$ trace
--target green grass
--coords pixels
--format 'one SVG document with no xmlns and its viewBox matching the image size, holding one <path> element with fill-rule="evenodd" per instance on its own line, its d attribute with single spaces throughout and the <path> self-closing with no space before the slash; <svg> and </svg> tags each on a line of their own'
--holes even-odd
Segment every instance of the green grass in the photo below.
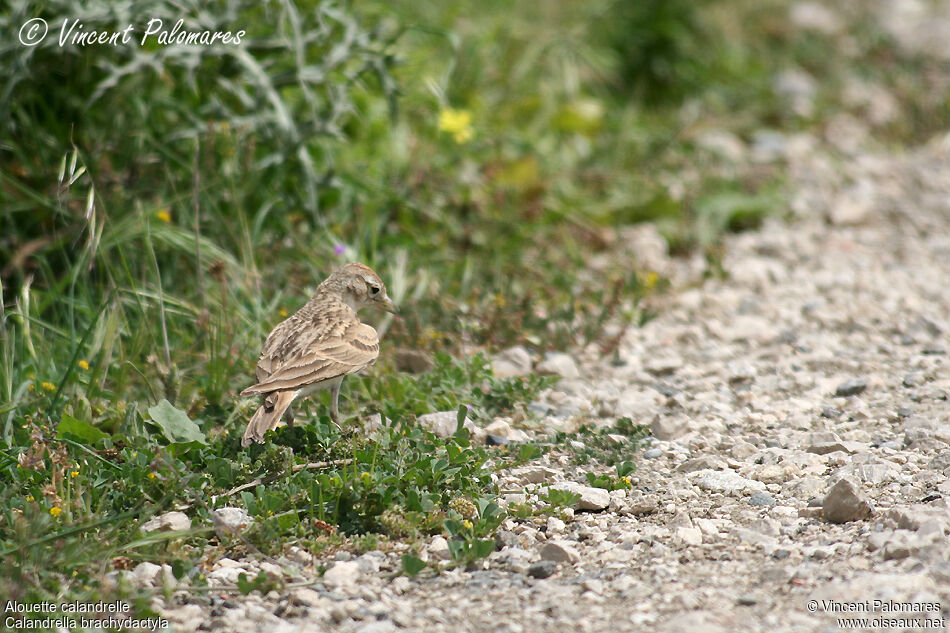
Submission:
<svg viewBox="0 0 950 633">
<path fill-rule="evenodd" d="M 947 125 L 945 71 L 937 60 L 904 54 L 869 18 L 842 10 L 844 31 L 826 38 L 789 26 L 785 0 L 709 2 L 489 2 L 475 12 L 460 2 L 331 3 L 324 0 L 201 3 L 139 0 L 124 4 L 52 0 L 36 10 L 55 27 L 65 15 L 103 28 L 134 23 L 142 15 L 190 21 L 210 30 L 248 28 L 247 46 L 229 49 L 130 47 L 59 49 L 54 39 L 29 50 L 10 38 L 0 45 L 0 489 L 0 552 L 18 563 L 0 576 L 0 588 L 12 598 L 101 595 L 106 573 L 139 560 L 165 561 L 200 585 L 202 556 L 277 551 L 293 543 L 319 548 L 380 546 L 445 533 L 458 565 L 480 558 L 504 513 L 495 505 L 490 468 L 536 459 L 542 450 L 532 444 L 490 454 L 461 436 L 440 440 L 413 427 L 414 415 L 466 406 L 480 423 L 529 403 L 547 383 L 543 379 L 500 380 L 489 375 L 485 353 L 516 343 L 543 351 L 593 345 L 610 354 L 620 340 L 604 326 L 636 327 L 651 316 L 652 298 L 666 283 L 612 250 L 615 227 L 654 221 L 675 253 L 702 253 L 715 269 L 723 234 L 756 227 L 766 215 L 785 213 L 783 165 L 724 161 L 697 146 L 700 133 L 719 128 L 748 143 L 759 129 L 820 134 L 824 120 L 842 111 L 862 118 L 862 106 L 844 102 L 842 88 L 855 76 L 891 92 L 901 116 L 872 125 L 872 136 L 883 145 L 919 142 Z M 349 416 L 377 411 L 393 422 L 373 436 L 338 432 L 323 420 L 326 394 L 309 408 L 310 426 L 277 432 L 266 445 L 241 451 L 238 436 L 256 403 L 236 397 L 249 384 L 262 340 L 336 265 L 361 260 L 379 270 L 403 314 L 399 320 L 366 314 L 383 335 L 382 357 L 369 377 L 346 382 L 342 405 Z M 629 427 L 622 441 L 585 429 L 580 452 L 562 438 L 553 446 L 592 468 L 591 484 L 623 488 L 639 436 Z M 792 67 L 816 77 L 815 111 L 803 116 L 773 93 L 773 75 Z M 214 533 L 207 511 L 223 503 L 241 505 L 256 517 L 245 539 Z M 137 529 L 148 517 L 185 506 L 196 527 L 188 534 L 142 536 Z M 437 358 L 434 371 L 415 378 L 394 371 L 393 351 L 401 346 L 427 350 Z M 0 31 L 14 33 L 34 10 L 25 2 L 0 9 Z M 607 262 L 599 276 L 585 275 L 587 261 L 599 254 Z M 226 497 L 220 495 L 258 478 L 269 482 Z M 419 573 L 419 559 L 407 553 L 405 573 Z"/>
</svg>

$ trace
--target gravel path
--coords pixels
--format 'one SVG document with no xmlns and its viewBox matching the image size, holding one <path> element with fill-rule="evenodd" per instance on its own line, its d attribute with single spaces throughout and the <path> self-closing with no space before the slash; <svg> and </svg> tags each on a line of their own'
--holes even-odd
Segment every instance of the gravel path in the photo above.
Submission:
<svg viewBox="0 0 950 633">
<path fill-rule="evenodd" d="M 543 424 L 563 427 L 584 420 L 626 417 L 652 426 L 657 439 L 637 460 L 632 489 L 586 500 L 601 511 L 576 511 L 570 521 L 507 521 L 499 538 L 504 544 L 479 571 L 453 571 L 414 580 L 394 575 L 400 553 L 336 554 L 336 560 L 313 561 L 299 549 L 281 561 L 312 579 L 317 563 L 330 567 L 322 581 L 311 586 L 226 600 L 183 594 L 155 605 L 179 629 L 243 631 L 571 631 L 834 631 L 839 617 L 891 618 L 864 627 L 923 629 L 945 624 L 950 608 L 950 369 L 950 137 L 899 156 L 817 151 L 805 136 L 785 139 L 780 146 L 797 196 L 789 203 L 797 217 L 790 222 L 771 221 L 758 231 L 730 237 L 724 267 L 728 275 L 674 292 L 659 318 L 624 336 L 618 364 L 581 351 L 574 358 L 580 375 L 565 378 L 533 407 L 550 413 Z M 560 482 L 586 483 L 583 472 L 553 453 L 536 464 L 501 474 L 503 490 Z M 249 561 L 219 561 L 211 580 L 223 582 L 263 565 Z M 687 281 L 696 268 L 653 253 L 654 264 Z M 571 375 L 572 359 L 554 357 L 544 366 Z M 444 555 L 444 540 L 436 536 L 429 549 L 432 557 Z"/>
<path fill-rule="evenodd" d="M 628 256 L 674 280 L 675 287 L 657 319 L 623 337 L 617 358 L 601 358 L 595 349 L 540 359 L 510 351 L 497 360 L 500 371 L 536 370 L 564 376 L 531 410 L 542 418 L 528 433 L 575 428 L 581 421 L 606 424 L 624 415 L 652 427 L 656 440 L 637 456 L 630 491 L 586 490 L 585 471 L 557 452 L 499 476 L 500 489 L 515 491 L 560 483 L 583 491 L 582 506 L 565 519 L 507 520 L 499 534 L 499 548 L 479 569 L 408 578 L 398 575 L 400 551 L 376 551 L 354 557 L 343 551 L 320 561 L 298 548 L 281 557 L 280 566 L 248 560 L 217 560 L 208 578 L 212 585 L 233 585 L 241 572 L 269 571 L 293 584 L 279 592 L 241 596 L 183 591 L 153 604 L 176 630 L 389 632 L 682 631 L 814 631 L 945 628 L 950 618 L 950 165 L 950 135 L 903 154 L 874 152 L 864 124 L 843 113 L 829 118 L 818 136 L 762 133 L 748 146 L 725 131 L 709 131 L 696 144 L 726 161 L 779 164 L 789 177 L 789 217 L 726 240 L 724 275 L 701 282 L 704 262 L 671 259 L 650 226 L 617 231 Z M 931 22 L 906 11 L 882 23 L 911 48 Z M 144 562 L 132 575 L 134 582 L 155 585 L 164 577 L 161 568 Z M 868 119 L 887 116 L 887 95 L 867 93 Z M 437 559 L 448 555 L 443 537 L 434 537 L 424 555 Z M 498 421 L 490 432 L 517 439 L 525 433 Z M 825 9 L 805 2 L 801 15 L 821 18 Z M 849 625 L 838 618 L 867 618 Z"/>
</svg>

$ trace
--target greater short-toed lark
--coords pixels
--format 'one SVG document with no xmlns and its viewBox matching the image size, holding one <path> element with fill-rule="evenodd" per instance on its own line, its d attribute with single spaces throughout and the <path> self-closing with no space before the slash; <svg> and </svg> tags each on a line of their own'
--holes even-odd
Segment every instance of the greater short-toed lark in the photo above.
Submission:
<svg viewBox="0 0 950 633">
<path fill-rule="evenodd" d="M 332 394 L 331 419 L 339 425 L 338 397 L 343 378 L 373 364 L 378 357 L 379 343 L 377 332 L 370 326 L 360 322 L 356 312 L 364 306 L 373 306 L 395 313 L 396 307 L 387 294 L 385 286 L 374 270 L 360 263 L 350 263 L 337 270 L 321 283 L 316 292 L 304 307 L 275 327 L 266 340 L 256 369 L 257 383 L 241 392 L 242 396 L 263 395 L 263 403 L 251 419 L 243 436 L 242 445 L 247 446 L 254 441 L 263 442 L 264 433 L 275 428 L 286 411 L 292 424 L 294 413 L 288 409 L 296 397 L 329 388 Z"/>
</svg>

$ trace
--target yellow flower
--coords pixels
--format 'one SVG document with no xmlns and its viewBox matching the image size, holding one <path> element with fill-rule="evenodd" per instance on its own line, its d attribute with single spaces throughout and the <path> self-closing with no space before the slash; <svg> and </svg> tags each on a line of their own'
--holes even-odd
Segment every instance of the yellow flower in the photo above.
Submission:
<svg viewBox="0 0 950 633">
<path fill-rule="evenodd" d="M 463 144 L 471 140 L 474 136 L 474 130 L 472 126 L 472 116 L 469 111 L 446 108 L 440 112 L 439 116 L 438 127 L 440 131 L 451 134 L 457 143 Z"/>
<path fill-rule="evenodd" d="M 31 384 L 28 386 L 28 390 L 30 391 L 34 391 L 35 389 L 35 385 Z"/>
<path fill-rule="evenodd" d="M 27 495 L 25 499 L 26 499 L 27 502 L 32 502 L 34 501 L 34 497 L 31 495 Z"/>
<path fill-rule="evenodd" d="M 50 516 L 57 517 L 62 513 L 62 509 L 58 507 L 53 507 L 49 509 Z"/>
<path fill-rule="evenodd" d="M 70 476 L 71 478 L 75 478 L 78 477 L 79 473 L 78 470 L 75 470 L 70 472 Z"/>
<path fill-rule="evenodd" d="M 646 276 L 644 282 L 644 287 L 648 290 L 653 289 L 657 284 L 659 280 L 659 275 L 655 272 L 649 272 Z"/>
<path fill-rule="evenodd" d="M 284 308 L 280 308 L 278 312 L 281 317 L 284 318 L 288 316 L 288 311 Z"/>
<path fill-rule="evenodd" d="M 469 520 L 463 520 L 462 525 L 467 529 L 472 529 L 473 525 L 473 523 Z"/>
<path fill-rule="evenodd" d="M 155 480 L 157 476 L 154 472 L 149 472 L 148 474 L 148 478 L 151 480 Z"/>
<path fill-rule="evenodd" d="M 35 374 L 33 372 L 29 372 L 27 375 L 28 379 L 32 379 L 31 380 L 35 378 Z"/>
<path fill-rule="evenodd" d="M 163 222 L 167 223 L 171 223 L 171 216 L 170 212 L 166 209 L 161 209 L 156 213 L 156 217 Z"/>
<path fill-rule="evenodd" d="M 53 383 L 43 381 L 41 386 L 44 390 L 49 391 L 55 391 L 56 387 Z"/>
<path fill-rule="evenodd" d="M 78 363 L 79 368 L 83 370 L 88 370 L 89 368 L 89 363 L 85 360 L 79 360 Z"/>
</svg>

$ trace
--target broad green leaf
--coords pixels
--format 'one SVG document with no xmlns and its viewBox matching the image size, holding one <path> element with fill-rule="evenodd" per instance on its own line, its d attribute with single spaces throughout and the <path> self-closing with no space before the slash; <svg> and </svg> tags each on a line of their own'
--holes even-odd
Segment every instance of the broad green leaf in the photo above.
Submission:
<svg viewBox="0 0 950 633">
<path fill-rule="evenodd" d="M 94 445 L 100 440 L 109 438 L 110 436 L 92 425 L 86 422 L 77 419 L 64 413 L 58 426 L 57 438 L 61 438 L 68 434 L 89 445 Z"/>
<path fill-rule="evenodd" d="M 426 563 L 419 558 L 410 554 L 402 554 L 402 568 L 404 573 L 408 576 L 413 577 L 426 567 Z"/>
<path fill-rule="evenodd" d="M 158 404 L 148 409 L 149 416 L 161 429 L 166 438 L 174 443 L 198 442 L 202 444 L 207 444 L 206 438 L 198 426 L 189 418 L 185 412 L 175 407 L 164 398 Z"/>
</svg>

